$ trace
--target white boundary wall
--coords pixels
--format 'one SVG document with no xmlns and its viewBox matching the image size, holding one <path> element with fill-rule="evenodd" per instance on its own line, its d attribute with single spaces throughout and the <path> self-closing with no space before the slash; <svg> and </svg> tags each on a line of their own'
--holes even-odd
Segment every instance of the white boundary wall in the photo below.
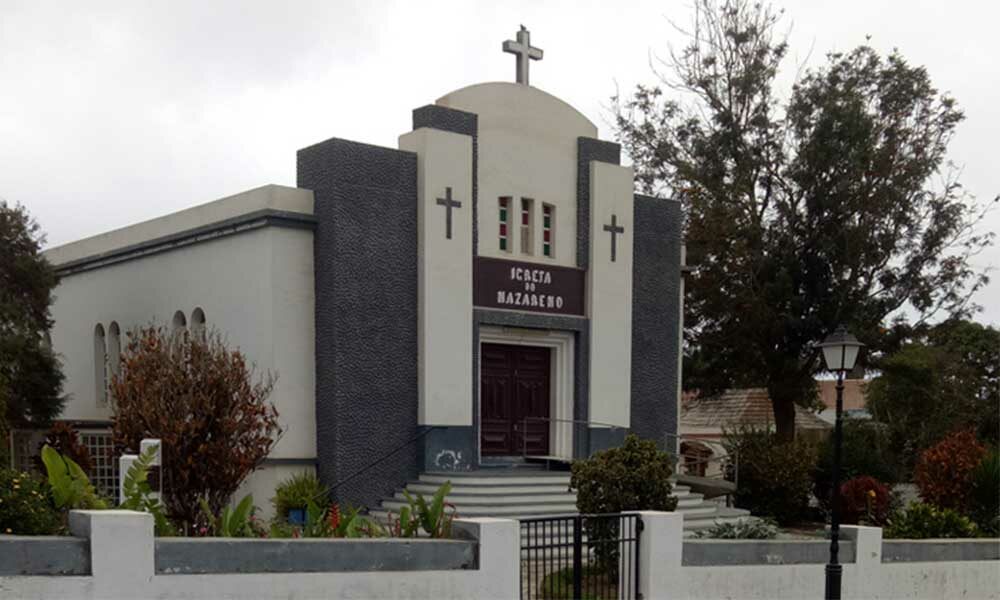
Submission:
<svg viewBox="0 0 1000 600">
<path fill-rule="evenodd" d="M 640 512 L 644 525 L 640 549 L 641 591 L 645 600 L 665 598 L 676 599 L 786 599 L 823 598 L 826 567 L 822 564 L 719 566 L 682 566 L 683 546 L 683 515 L 676 513 Z M 855 540 L 857 562 L 843 565 L 842 598 L 849 599 L 1000 599 L 1000 561 L 960 561 L 882 563 L 882 532 L 881 528 L 842 526 L 842 532 Z"/>
<path fill-rule="evenodd" d="M 89 536 L 91 545 L 92 576 L 24 576 L 0 577 L 0 598 L 41 600 L 144 599 L 294 599 L 330 598 L 347 599 L 402 598 L 424 599 L 517 598 L 519 591 L 519 530 L 517 521 L 497 519 L 464 519 L 479 536 L 479 569 L 439 571 L 230 574 L 195 575 L 154 575 L 153 521 L 149 514 L 130 511 L 109 510 L 105 511 L 74 511 L 74 533 Z"/>
<path fill-rule="evenodd" d="M 187 575 L 156 575 L 152 518 L 149 514 L 111 509 L 107 511 L 73 511 L 70 525 L 76 535 L 90 538 L 91 576 L 0 576 L 0 599 L 222 599 L 335 598 L 354 599 L 389 598 L 444 599 L 484 598 L 511 599 L 519 596 L 519 523 L 500 519 L 466 519 L 464 530 L 477 532 L 479 551 L 478 570 L 332 572 Z M 823 598 L 825 577 L 823 564 L 719 566 L 683 566 L 683 515 L 676 513 L 641 512 L 644 524 L 639 559 L 641 571 L 640 589 L 644 599 L 780 599 Z M 877 599 L 924 598 L 1000 599 L 1000 561 L 948 561 L 883 563 L 881 529 L 864 527 L 844 527 L 845 537 L 853 537 L 858 562 L 843 564 L 843 599 Z"/>
</svg>

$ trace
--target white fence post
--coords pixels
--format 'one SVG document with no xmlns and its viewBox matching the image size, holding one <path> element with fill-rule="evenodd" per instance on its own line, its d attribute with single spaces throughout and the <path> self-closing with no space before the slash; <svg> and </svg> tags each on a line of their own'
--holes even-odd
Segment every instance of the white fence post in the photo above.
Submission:
<svg viewBox="0 0 1000 600">
<path fill-rule="evenodd" d="M 843 597 L 848 598 L 864 598 L 873 596 L 878 594 L 877 584 L 880 580 L 880 571 L 882 567 L 882 529 L 877 527 L 841 525 L 842 538 L 853 542 L 855 550 L 855 562 L 852 569 L 848 564 L 843 577 Z"/>
<path fill-rule="evenodd" d="M 686 591 L 681 569 L 683 546 L 683 514 L 674 512 L 636 511 L 642 518 L 643 527 L 640 539 L 639 560 L 640 575 L 639 590 L 645 600 L 685 597 Z"/>
<path fill-rule="evenodd" d="M 453 525 L 467 536 L 479 540 L 479 570 L 483 583 L 488 587 L 482 591 L 482 597 L 518 599 L 520 595 L 520 523 L 513 519 L 483 518 L 474 518 L 456 519 Z"/>
<path fill-rule="evenodd" d="M 142 512 L 123 510 L 73 510 L 69 516 L 69 525 L 72 536 L 89 538 L 91 570 L 97 598 L 134 598 L 139 596 L 152 579 L 155 570 L 154 547 L 154 524 L 152 515 Z"/>
</svg>

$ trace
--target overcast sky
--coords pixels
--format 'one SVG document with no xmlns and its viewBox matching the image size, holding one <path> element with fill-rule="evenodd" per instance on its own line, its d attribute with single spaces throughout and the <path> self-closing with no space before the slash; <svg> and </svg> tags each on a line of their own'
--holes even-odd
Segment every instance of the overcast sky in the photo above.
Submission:
<svg viewBox="0 0 1000 600">
<path fill-rule="evenodd" d="M 601 127 L 601 137 L 609 138 L 607 101 L 615 91 L 653 80 L 647 57 L 681 41 L 668 22 L 689 20 L 690 1 L 643 1 L 367 2 L 321 1 L 243 2 L 181 1 L 104 3 L 0 0 L 0 197 L 25 204 L 47 232 L 49 246 L 64 243 L 269 183 L 295 185 L 295 150 L 333 136 L 396 148 L 397 135 L 410 130 L 410 111 L 460 87 L 477 82 L 514 79 L 514 58 L 499 49 L 523 22 L 532 32 L 532 43 L 545 51 L 544 61 L 532 64 L 531 83 L 573 104 Z M 788 73 L 801 64 L 818 65 L 828 51 L 849 50 L 872 35 L 871 44 L 885 52 L 896 46 L 910 62 L 927 66 L 935 85 L 956 97 L 967 116 L 951 145 L 950 158 L 964 170 L 961 182 L 984 202 L 1000 193 L 997 145 L 1000 139 L 999 8 L 987 1 L 791 0 L 782 4 L 791 33 Z M 1000 274 L 976 299 L 985 309 L 978 319 L 1000 325 Z M 1000 267 L 1000 247 L 976 258 L 977 267 Z M 985 226 L 1000 231 L 1000 209 Z"/>
</svg>

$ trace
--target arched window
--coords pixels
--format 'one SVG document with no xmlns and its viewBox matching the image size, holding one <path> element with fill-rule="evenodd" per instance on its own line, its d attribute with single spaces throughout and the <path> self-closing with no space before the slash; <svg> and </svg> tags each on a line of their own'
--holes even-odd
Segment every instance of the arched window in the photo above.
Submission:
<svg viewBox="0 0 1000 600">
<path fill-rule="evenodd" d="M 121 366 L 121 338 L 119 325 L 113 320 L 108 328 L 108 351 L 109 371 L 111 375 L 119 375 Z"/>
<path fill-rule="evenodd" d="M 94 359 L 95 393 L 96 401 L 99 406 L 105 406 L 107 403 L 107 385 L 108 381 L 107 372 L 107 350 L 104 326 L 100 323 L 96 325 L 94 332 Z"/>
<path fill-rule="evenodd" d="M 204 312 L 202 308 L 196 307 L 193 311 L 191 316 L 192 332 L 196 339 L 203 341 L 205 340 L 206 332 L 206 320 Z"/>
<path fill-rule="evenodd" d="M 175 312 L 172 321 L 172 329 L 174 332 L 178 332 L 181 330 L 186 328 L 187 324 L 186 317 L 182 311 L 179 310 Z"/>
</svg>

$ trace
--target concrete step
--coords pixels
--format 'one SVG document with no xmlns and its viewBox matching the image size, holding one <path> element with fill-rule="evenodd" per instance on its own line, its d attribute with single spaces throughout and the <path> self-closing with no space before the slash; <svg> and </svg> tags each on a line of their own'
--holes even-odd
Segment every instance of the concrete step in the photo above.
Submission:
<svg viewBox="0 0 1000 600">
<path fill-rule="evenodd" d="M 491 505 L 456 507 L 458 517 L 480 517 L 491 516 L 500 518 L 521 519 L 539 517 L 564 516 L 576 514 L 576 506 L 570 503 L 545 503 L 529 505 L 525 504 L 505 506 Z M 735 513 L 719 512 L 737 510 L 721 508 L 709 501 L 695 507 L 685 507 L 675 511 L 684 515 L 686 529 L 711 527 L 717 519 L 727 521 L 747 516 L 746 511 L 739 511 Z M 390 510 L 397 518 L 401 508 L 408 504 L 395 500 L 385 500 L 378 509 L 370 512 L 372 517 L 386 523 Z"/>
<path fill-rule="evenodd" d="M 514 473 L 505 472 L 501 474 L 487 473 L 481 471 L 438 473 L 421 473 L 418 478 L 422 482 L 440 485 L 450 480 L 453 486 L 470 484 L 486 486 L 491 485 L 498 486 L 546 484 L 551 485 L 564 485 L 568 488 L 570 478 L 568 474 L 563 475 L 550 472 L 541 471 L 537 474 L 528 475 L 521 471 Z"/>
<path fill-rule="evenodd" d="M 575 504 L 576 500 L 575 494 L 565 492 L 561 493 L 495 494 L 459 494 L 453 493 L 448 495 L 446 500 L 458 507 L 469 505 L 488 505 L 492 504 L 503 505 L 530 504 L 542 502 L 555 502 Z M 393 499 L 402 501 L 406 501 L 403 491 L 399 490 L 394 494 Z M 407 489 L 411 495 L 420 490 Z M 421 491 L 426 498 L 430 495 Z"/>
<path fill-rule="evenodd" d="M 464 517 L 477 517 L 484 516 L 507 517 L 511 515 L 538 514 L 564 514 L 576 512 L 576 504 L 572 501 L 556 501 L 554 502 L 542 502 L 507 504 L 461 505 L 456 505 L 457 515 Z M 409 506 L 406 502 L 393 499 L 382 502 L 381 509 L 390 510 L 398 514 L 403 506 Z"/>
<path fill-rule="evenodd" d="M 546 493 L 550 494 L 571 493 L 567 484 L 514 484 L 510 485 L 494 484 L 467 484 L 465 481 L 452 481 L 451 495 L 485 495 Z M 408 490 L 428 496 L 433 495 L 439 488 L 441 484 L 421 481 L 411 481 L 405 486 Z"/>
<path fill-rule="evenodd" d="M 405 489 L 412 494 L 421 494 L 428 498 L 444 483 L 450 481 L 452 488 L 447 500 L 456 507 L 457 514 L 461 517 L 491 516 L 516 519 L 573 515 L 577 512 L 575 491 L 569 489 L 570 473 L 521 468 L 517 469 L 483 469 L 475 471 L 422 473 L 417 480 L 408 482 Z M 714 502 L 706 501 L 701 493 L 691 493 L 691 487 L 684 485 L 674 485 L 673 492 L 678 501 L 677 511 L 684 515 L 686 532 L 710 527 L 717 522 L 731 522 L 747 515 L 746 511 L 725 508 Z M 403 507 L 408 505 L 401 488 L 390 498 L 386 498 L 376 510 L 371 511 L 372 517 L 387 523 L 390 512 L 397 517 Z"/>
<path fill-rule="evenodd" d="M 550 494 L 569 493 L 574 493 L 567 484 L 560 483 L 552 484 L 548 483 L 540 484 L 509 484 L 502 480 L 496 481 L 492 480 L 488 483 L 470 483 L 464 479 L 451 480 L 452 486 L 451 495 L 471 496 L 476 495 L 496 495 L 500 494 L 509 495 L 544 493 Z M 405 487 L 412 493 L 418 493 L 428 496 L 432 496 L 447 479 L 445 479 L 439 483 L 420 480 L 410 480 Z M 679 499 L 691 497 L 702 499 L 702 495 L 691 493 L 687 487 L 675 487 L 672 494 Z"/>
<path fill-rule="evenodd" d="M 446 500 L 459 507 L 467 505 L 502 504 L 512 504 L 561 501 L 575 503 L 577 494 L 565 490 L 557 491 L 547 486 L 539 490 L 526 485 L 523 489 L 503 488 L 498 489 L 461 486 L 454 488 Z M 679 508 L 699 506 L 704 502 L 702 495 L 698 494 L 684 493 L 677 496 Z M 411 494 L 421 494 L 429 498 L 438 488 L 432 484 L 410 484 L 405 488 Z M 405 500 L 402 489 L 398 489 L 393 496 L 398 500 Z"/>
</svg>

